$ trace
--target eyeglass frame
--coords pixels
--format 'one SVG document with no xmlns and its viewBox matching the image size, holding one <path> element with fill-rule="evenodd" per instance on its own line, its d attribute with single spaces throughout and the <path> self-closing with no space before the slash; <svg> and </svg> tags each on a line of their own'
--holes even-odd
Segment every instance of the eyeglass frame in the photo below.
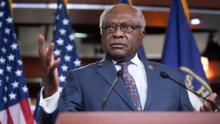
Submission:
<svg viewBox="0 0 220 124">
<path fill-rule="evenodd" d="M 111 23 L 113 24 L 107 24 L 103 26 L 99 27 L 102 28 L 100 29 L 107 33 L 114 33 L 118 28 L 119 26 L 120 31 L 122 31 L 124 33 L 131 33 L 137 29 L 140 28 L 145 28 L 143 26 L 135 24 L 131 24 L 125 23 L 117 24 Z M 126 29 L 126 26 L 130 28 L 130 32 L 129 29 Z M 111 31 L 110 29 L 111 27 L 112 29 Z M 108 31 L 107 28 L 109 28 L 109 29 Z"/>
</svg>

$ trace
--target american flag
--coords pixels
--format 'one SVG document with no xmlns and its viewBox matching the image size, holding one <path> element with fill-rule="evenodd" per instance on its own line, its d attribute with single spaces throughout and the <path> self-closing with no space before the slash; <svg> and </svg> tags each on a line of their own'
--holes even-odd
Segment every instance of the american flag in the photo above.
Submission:
<svg viewBox="0 0 220 124">
<path fill-rule="evenodd" d="M 58 72 L 60 84 L 60 87 L 58 88 L 62 89 L 65 84 L 68 71 L 69 71 L 80 66 L 80 62 L 81 63 L 78 56 L 76 47 L 74 39 L 73 31 L 72 26 L 67 13 L 66 7 L 63 0 L 58 0 L 57 13 L 56 11 L 54 30 L 53 37 L 54 45 L 55 43 L 54 54 L 56 60 L 59 56 L 61 58 L 61 62 L 59 66 L 58 67 Z M 39 112 L 40 107 L 36 107 L 35 114 L 35 120 L 39 121 Z"/>
<path fill-rule="evenodd" d="M 58 71 L 60 83 L 60 87 L 62 88 L 65 84 L 66 80 L 66 76 L 68 72 L 68 71 L 80 66 L 80 62 L 79 58 L 77 54 L 76 47 L 74 39 L 73 31 L 71 23 L 69 19 L 65 5 L 63 0 L 59 0 L 58 3 L 57 11 L 56 16 L 54 29 L 53 40 L 55 45 L 54 54 L 55 58 L 61 57 L 61 63 L 58 68 Z"/>
<path fill-rule="evenodd" d="M 0 0 L 0 123 L 3 124 L 33 124 L 34 122 L 32 113 L 30 108 L 29 97 L 28 89 L 25 82 L 25 77 L 24 77 L 22 61 L 20 56 L 19 51 L 18 45 L 16 41 L 16 36 L 12 18 L 9 5 L 8 0 Z"/>
</svg>

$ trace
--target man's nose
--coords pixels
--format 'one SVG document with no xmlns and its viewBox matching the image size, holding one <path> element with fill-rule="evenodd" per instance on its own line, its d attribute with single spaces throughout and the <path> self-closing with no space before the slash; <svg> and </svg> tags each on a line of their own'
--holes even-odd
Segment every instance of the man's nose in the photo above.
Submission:
<svg viewBox="0 0 220 124">
<path fill-rule="evenodd" d="M 124 36 L 124 32 L 121 31 L 120 26 L 118 26 L 113 34 L 113 37 L 116 38 L 123 38 Z"/>
</svg>

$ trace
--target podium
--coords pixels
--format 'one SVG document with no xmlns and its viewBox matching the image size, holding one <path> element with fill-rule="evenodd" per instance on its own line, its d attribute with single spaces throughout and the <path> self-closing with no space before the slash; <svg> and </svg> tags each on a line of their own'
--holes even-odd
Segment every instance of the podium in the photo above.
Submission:
<svg viewBox="0 0 220 124">
<path fill-rule="evenodd" d="M 220 113 L 204 112 L 76 112 L 74 113 L 60 113 L 57 119 L 56 124 L 220 124 Z"/>
</svg>

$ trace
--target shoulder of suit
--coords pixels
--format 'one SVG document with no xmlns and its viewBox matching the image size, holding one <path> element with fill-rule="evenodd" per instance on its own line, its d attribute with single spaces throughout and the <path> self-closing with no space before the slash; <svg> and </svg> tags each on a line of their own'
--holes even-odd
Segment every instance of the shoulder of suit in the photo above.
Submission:
<svg viewBox="0 0 220 124">
<path fill-rule="evenodd" d="M 89 70 L 95 67 L 101 63 L 102 61 L 103 60 L 95 62 L 94 62 L 80 67 L 75 69 L 71 70 L 71 72 L 76 72 Z"/>
<path fill-rule="evenodd" d="M 178 70 L 172 67 L 171 66 L 156 62 L 152 61 L 148 61 L 148 68 L 151 69 L 152 68 L 166 71 L 178 71 Z"/>
</svg>

